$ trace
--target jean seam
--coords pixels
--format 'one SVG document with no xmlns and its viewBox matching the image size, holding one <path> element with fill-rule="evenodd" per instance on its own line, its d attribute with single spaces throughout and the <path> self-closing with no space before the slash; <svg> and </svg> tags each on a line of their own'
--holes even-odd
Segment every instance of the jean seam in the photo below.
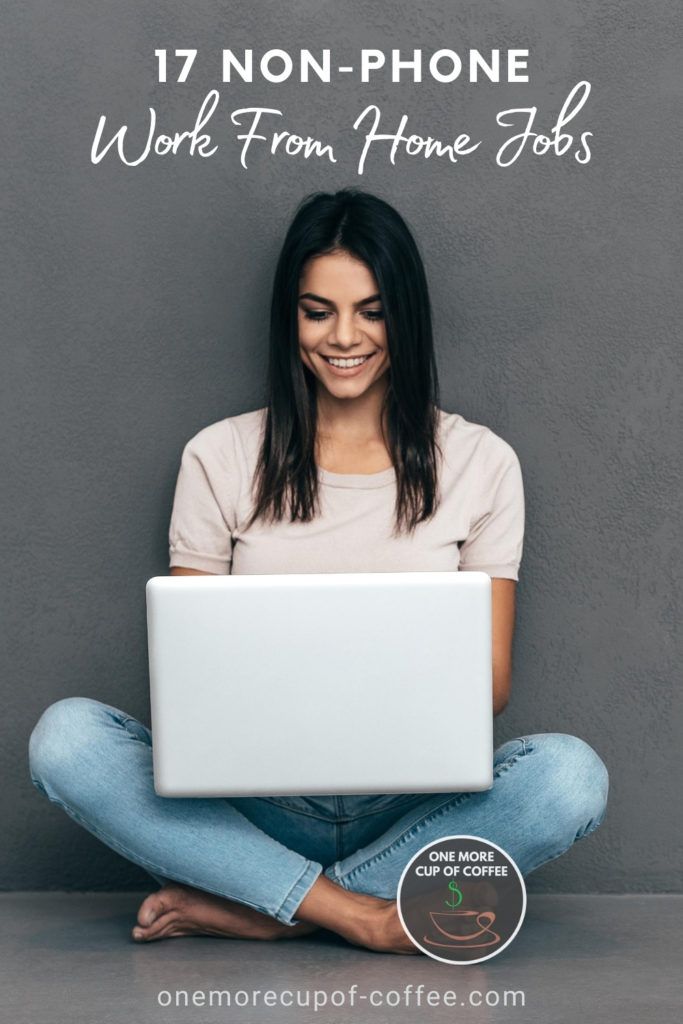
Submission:
<svg viewBox="0 0 683 1024">
<path fill-rule="evenodd" d="M 147 743 L 147 738 L 144 740 L 126 727 L 131 723 L 146 730 L 146 727 L 137 719 L 131 716 L 125 716 L 122 720 L 118 720 L 118 724 L 120 724 L 133 739 Z"/>
<path fill-rule="evenodd" d="M 403 799 L 394 803 L 389 807 L 381 807 L 361 812 L 353 816 L 343 819 L 343 823 L 350 824 L 360 819 L 368 817 L 373 817 L 387 813 L 403 807 L 425 796 L 423 792 L 408 795 Z"/>
<path fill-rule="evenodd" d="M 304 897 L 298 898 L 297 890 L 305 887 L 305 882 L 308 876 L 312 874 L 311 884 L 307 890 L 308 892 L 322 872 L 322 865 L 311 860 L 307 860 L 301 873 L 289 889 L 279 906 L 274 916 L 283 923 L 292 924 L 292 918 L 295 912 L 298 908 Z M 294 906 L 291 912 L 283 908 L 294 902 Z"/>
<path fill-rule="evenodd" d="M 131 851 L 121 843 L 81 817 L 81 815 L 61 800 L 49 794 L 42 785 L 33 782 L 47 796 L 50 801 L 60 807 L 79 824 L 124 857 L 146 870 L 151 870 L 158 872 L 164 876 L 184 883 L 200 890 L 228 899 L 232 899 L 269 916 L 273 916 L 272 912 L 261 906 L 245 900 L 237 900 L 232 896 L 212 888 L 207 888 L 204 883 L 184 876 L 180 878 L 174 873 Z"/>
<path fill-rule="evenodd" d="M 576 835 L 574 842 L 577 842 L 595 832 L 604 822 L 605 814 L 590 822 L 586 829 Z"/>
<path fill-rule="evenodd" d="M 335 818 L 314 813 L 267 797 L 261 798 L 268 803 L 279 808 L 283 808 L 292 813 L 328 823 L 335 822 Z"/>
<path fill-rule="evenodd" d="M 391 808 L 377 808 L 364 811 L 352 816 L 347 815 L 343 817 L 327 816 L 315 813 L 269 797 L 262 797 L 265 801 L 277 807 L 286 809 L 294 813 L 328 823 L 350 824 L 358 820 L 368 817 L 372 817 L 387 813 L 387 810 L 393 810 L 404 806 L 418 797 L 426 795 L 420 793 L 418 794 L 412 794 L 399 802 L 393 804 Z"/>
<path fill-rule="evenodd" d="M 455 797 L 450 796 L 431 810 L 427 816 L 417 818 L 393 841 L 384 850 L 356 866 L 345 876 L 333 866 L 334 877 L 344 888 L 351 877 L 364 871 L 386 857 L 389 853 L 393 853 L 413 837 L 423 827 L 430 823 L 450 807 L 456 807 L 472 797 L 474 793 L 469 792 L 459 794 Z M 493 773 L 494 780 L 511 767 L 528 753 L 534 751 L 531 743 L 527 744 L 525 738 L 520 738 L 522 743 L 522 749 L 515 752 L 495 766 Z"/>
</svg>

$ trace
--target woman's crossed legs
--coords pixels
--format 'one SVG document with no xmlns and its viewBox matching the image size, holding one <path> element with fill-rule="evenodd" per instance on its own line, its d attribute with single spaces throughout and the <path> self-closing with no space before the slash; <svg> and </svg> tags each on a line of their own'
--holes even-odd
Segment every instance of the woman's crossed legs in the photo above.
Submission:
<svg viewBox="0 0 683 1024">
<path fill-rule="evenodd" d="M 415 852 L 431 841 L 452 834 L 472 834 L 495 842 L 511 855 L 524 875 L 566 851 L 576 840 L 592 832 L 604 818 L 608 787 L 607 771 L 597 754 L 584 741 L 565 734 L 540 734 L 513 739 L 495 750 L 493 789 L 479 793 L 345 797 L 221 798 L 162 798 L 153 791 L 152 735 L 144 725 L 115 708 L 88 698 L 66 698 L 47 708 L 32 733 L 29 750 L 31 777 L 39 790 L 108 846 L 140 866 L 162 883 L 162 889 L 142 902 L 133 936 L 140 941 L 196 933 L 267 939 L 296 937 L 321 926 L 340 933 L 349 941 L 372 949 L 416 952 L 400 926 L 395 900 L 400 873 Z"/>
</svg>

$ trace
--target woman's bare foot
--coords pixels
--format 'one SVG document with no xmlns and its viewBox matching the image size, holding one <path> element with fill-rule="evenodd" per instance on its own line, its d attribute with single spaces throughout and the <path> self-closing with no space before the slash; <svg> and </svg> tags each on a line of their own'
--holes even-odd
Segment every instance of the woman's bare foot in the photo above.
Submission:
<svg viewBox="0 0 683 1024">
<path fill-rule="evenodd" d="M 324 876 L 319 877 L 296 911 L 297 919 L 334 931 L 352 943 L 375 951 L 402 954 L 415 954 L 419 952 L 402 927 L 398 914 L 396 902 L 346 890 Z"/>
<path fill-rule="evenodd" d="M 138 911 L 138 924 L 133 928 L 132 936 L 136 941 L 143 942 L 176 936 L 207 935 L 231 938 L 270 940 L 299 937 L 316 930 L 315 924 L 303 923 L 289 926 L 242 904 L 177 883 L 173 883 L 146 897 Z"/>
<path fill-rule="evenodd" d="M 415 954 L 419 952 L 402 927 L 398 914 L 396 902 L 356 893 L 346 893 L 352 896 L 356 906 L 356 920 L 348 925 L 342 933 L 350 942 L 376 951 L 400 954 Z"/>
</svg>

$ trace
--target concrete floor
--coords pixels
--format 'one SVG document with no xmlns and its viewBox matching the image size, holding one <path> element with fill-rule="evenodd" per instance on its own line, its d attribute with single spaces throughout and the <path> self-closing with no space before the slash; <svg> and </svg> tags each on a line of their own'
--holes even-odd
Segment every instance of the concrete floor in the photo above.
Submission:
<svg viewBox="0 0 683 1024">
<path fill-rule="evenodd" d="M 135 1024 L 215 1021 L 341 1024 L 370 1024 L 460 1021 L 493 1024 L 498 1021 L 549 1024 L 599 1021 L 603 1024 L 678 1024 L 683 1018 L 683 964 L 679 940 L 683 896 L 531 896 L 525 922 L 515 941 L 499 956 L 483 964 L 461 967 L 445 965 L 422 956 L 409 958 L 364 952 L 327 935 L 271 944 L 207 938 L 176 938 L 140 947 L 128 937 L 142 893 L 102 894 L 13 893 L 0 895 L 0 951 L 1 1019 L 18 1024 L 99 1024 L 130 1021 Z M 330 999 L 334 991 L 345 991 L 358 984 L 357 1004 L 319 1009 L 275 1006 L 236 1008 L 208 1004 L 208 990 L 294 990 L 320 991 Z M 455 990 L 456 1006 L 373 1006 L 367 999 L 374 991 L 391 1000 L 409 984 L 439 993 Z M 159 992 L 199 992 L 194 1006 L 159 1006 Z M 499 1000 L 498 1007 L 471 1006 L 468 999 L 487 992 L 489 1001 Z M 506 990 L 524 993 L 524 1005 L 504 1005 Z"/>
</svg>

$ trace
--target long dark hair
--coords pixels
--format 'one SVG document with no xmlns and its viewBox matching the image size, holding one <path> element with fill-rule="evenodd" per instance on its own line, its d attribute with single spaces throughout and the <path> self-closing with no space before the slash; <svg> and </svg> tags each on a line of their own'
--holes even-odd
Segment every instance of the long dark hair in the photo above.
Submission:
<svg viewBox="0 0 683 1024">
<path fill-rule="evenodd" d="M 278 522 L 288 513 L 290 522 L 312 520 L 318 512 L 318 474 L 314 455 L 317 424 L 316 379 L 300 357 L 298 337 L 298 308 L 300 279 L 305 263 L 314 256 L 343 250 L 367 265 L 377 281 L 384 312 L 390 361 L 388 385 L 382 407 L 382 431 L 386 420 L 388 435 L 383 439 L 392 457 L 397 483 L 394 535 L 403 530 L 412 531 L 418 523 L 431 517 L 438 507 L 438 423 L 439 389 L 433 345 L 430 303 L 424 265 L 411 232 L 399 213 L 384 200 L 352 187 L 333 193 L 313 193 L 302 201 L 287 232 L 276 267 L 271 308 L 267 412 L 259 456 L 252 483 L 255 506 L 248 525 L 260 517 Z"/>
</svg>

